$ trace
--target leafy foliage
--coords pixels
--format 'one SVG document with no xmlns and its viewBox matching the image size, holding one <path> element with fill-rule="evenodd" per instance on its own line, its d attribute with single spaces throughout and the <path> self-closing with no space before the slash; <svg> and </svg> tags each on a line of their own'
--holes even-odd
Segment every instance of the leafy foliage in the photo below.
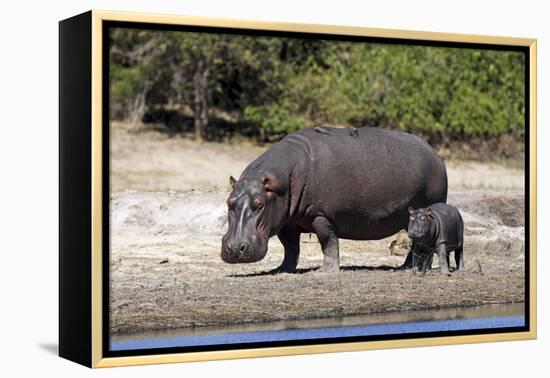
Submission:
<svg viewBox="0 0 550 378">
<path fill-rule="evenodd" d="M 112 45 L 110 70 L 112 103 L 130 113 L 136 97 L 145 93 L 145 110 L 164 108 L 191 112 L 196 129 L 206 127 L 214 112 L 231 114 L 237 122 L 255 125 L 263 137 L 278 136 L 318 123 L 345 126 L 379 126 L 398 129 L 422 135 L 433 141 L 509 135 L 520 140 L 525 133 L 525 60 L 522 52 L 481 49 L 437 47 L 215 34 L 183 32 L 144 31 L 128 29 L 115 29 L 111 36 Z"/>
</svg>

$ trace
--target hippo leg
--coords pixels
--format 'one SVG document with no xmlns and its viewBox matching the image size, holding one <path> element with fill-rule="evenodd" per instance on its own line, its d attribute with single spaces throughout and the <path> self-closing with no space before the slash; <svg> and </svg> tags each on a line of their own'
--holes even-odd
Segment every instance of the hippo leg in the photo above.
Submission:
<svg viewBox="0 0 550 378">
<path fill-rule="evenodd" d="M 400 269 L 409 269 L 413 267 L 413 257 L 416 249 L 416 245 L 414 241 L 411 244 L 410 250 L 409 251 L 404 262 L 399 268 Z"/>
<path fill-rule="evenodd" d="M 457 248 L 454 253 L 455 261 L 457 269 L 458 270 L 464 269 L 465 268 L 464 264 L 463 253 L 463 246 L 462 246 L 458 248 Z"/>
<path fill-rule="evenodd" d="M 399 268 L 400 269 L 408 269 L 412 268 L 413 264 L 413 255 L 412 248 L 408 253 L 404 262 L 403 263 Z"/>
<path fill-rule="evenodd" d="M 446 243 L 442 243 L 437 246 L 437 252 L 439 257 L 439 261 L 440 269 L 441 273 L 448 275 L 450 275 L 450 273 L 448 261 L 448 253 L 446 250 Z"/>
<path fill-rule="evenodd" d="M 313 222 L 313 227 L 321 245 L 324 257 L 322 266 L 320 271 L 325 272 L 339 272 L 339 241 L 337 236 L 333 227 L 327 219 L 323 217 L 316 217 Z"/>
<path fill-rule="evenodd" d="M 425 254 L 423 256 L 419 262 L 418 266 L 420 270 L 423 274 L 428 270 L 431 269 L 433 258 L 434 253 L 430 250 Z"/>
<path fill-rule="evenodd" d="M 282 263 L 279 267 L 274 270 L 277 272 L 281 272 L 292 273 L 296 272 L 296 268 L 299 260 L 300 246 L 300 231 L 299 231 L 292 227 L 284 227 L 277 235 L 279 239 L 284 247 L 284 258 Z"/>
<path fill-rule="evenodd" d="M 402 269 L 404 270 L 409 269 L 413 269 L 414 274 L 418 271 L 422 272 L 426 269 L 430 267 L 433 259 L 433 253 L 428 255 L 429 251 L 421 245 L 413 241 L 409 251 L 404 262 L 398 269 Z"/>
<path fill-rule="evenodd" d="M 418 250 L 414 250 L 413 252 L 412 250 L 412 273 L 415 274 L 418 272 L 418 268 L 420 265 L 421 264 L 419 255 Z"/>
<path fill-rule="evenodd" d="M 419 248 L 417 244 L 416 249 L 412 253 L 412 264 L 413 274 L 416 274 L 418 272 L 424 274 L 431 265 L 433 257 L 433 252 L 428 249 L 424 248 Z"/>
</svg>

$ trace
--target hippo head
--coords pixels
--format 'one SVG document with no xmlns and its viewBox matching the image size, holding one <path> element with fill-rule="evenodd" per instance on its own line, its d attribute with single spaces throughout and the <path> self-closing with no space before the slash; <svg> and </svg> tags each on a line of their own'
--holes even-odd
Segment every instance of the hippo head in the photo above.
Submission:
<svg viewBox="0 0 550 378">
<path fill-rule="evenodd" d="M 408 234 L 410 238 L 421 238 L 429 234 L 433 220 L 431 208 L 423 208 L 414 210 L 410 207 L 408 208 L 409 214 Z"/>
<path fill-rule="evenodd" d="M 227 200 L 228 212 L 228 231 L 223 237 L 221 254 L 222 260 L 228 263 L 250 263 L 259 261 L 264 258 L 267 252 L 268 241 L 271 236 L 277 233 L 282 226 L 285 218 L 284 188 L 274 175 L 266 174 L 259 178 L 242 178 L 237 181 L 231 175 L 230 180 L 232 190 Z"/>
</svg>

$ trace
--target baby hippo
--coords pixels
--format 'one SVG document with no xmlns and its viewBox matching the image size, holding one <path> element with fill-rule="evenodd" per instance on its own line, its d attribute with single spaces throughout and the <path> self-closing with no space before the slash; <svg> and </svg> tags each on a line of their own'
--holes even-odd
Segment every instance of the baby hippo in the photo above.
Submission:
<svg viewBox="0 0 550 378">
<path fill-rule="evenodd" d="M 424 271 L 431 265 L 432 258 L 435 251 L 438 255 L 439 259 L 440 271 L 445 274 L 450 274 L 449 253 L 453 250 L 457 269 L 464 269 L 463 250 L 463 220 L 459 211 L 453 206 L 443 203 L 438 203 L 426 208 L 422 208 L 414 210 L 409 207 L 409 216 L 408 234 L 412 241 L 412 245 L 411 250 L 413 254 L 413 261 L 419 258 L 426 263 L 423 264 L 413 263 L 413 269 L 419 267 Z"/>
</svg>

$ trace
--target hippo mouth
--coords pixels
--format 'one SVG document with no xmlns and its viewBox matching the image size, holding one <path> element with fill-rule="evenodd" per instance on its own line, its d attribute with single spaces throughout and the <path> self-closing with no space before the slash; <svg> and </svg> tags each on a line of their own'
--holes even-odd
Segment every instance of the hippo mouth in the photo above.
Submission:
<svg viewBox="0 0 550 378">
<path fill-rule="evenodd" d="M 409 230 L 408 233 L 409 238 L 414 239 L 419 239 L 424 237 L 426 233 L 420 230 Z"/>
<path fill-rule="evenodd" d="M 254 245 L 243 245 L 235 247 L 230 247 L 228 243 L 222 243 L 221 257 L 224 262 L 233 264 L 244 263 L 254 263 L 259 261 L 263 259 L 267 252 L 267 240 L 265 241 L 262 240 Z"/>
<path fill-rule="evenodd" d="M 421 235 L 419 233 L 415 232 L 408 232 L 408 236 L 411 238 L 419 238 Z"/>
</svg>

